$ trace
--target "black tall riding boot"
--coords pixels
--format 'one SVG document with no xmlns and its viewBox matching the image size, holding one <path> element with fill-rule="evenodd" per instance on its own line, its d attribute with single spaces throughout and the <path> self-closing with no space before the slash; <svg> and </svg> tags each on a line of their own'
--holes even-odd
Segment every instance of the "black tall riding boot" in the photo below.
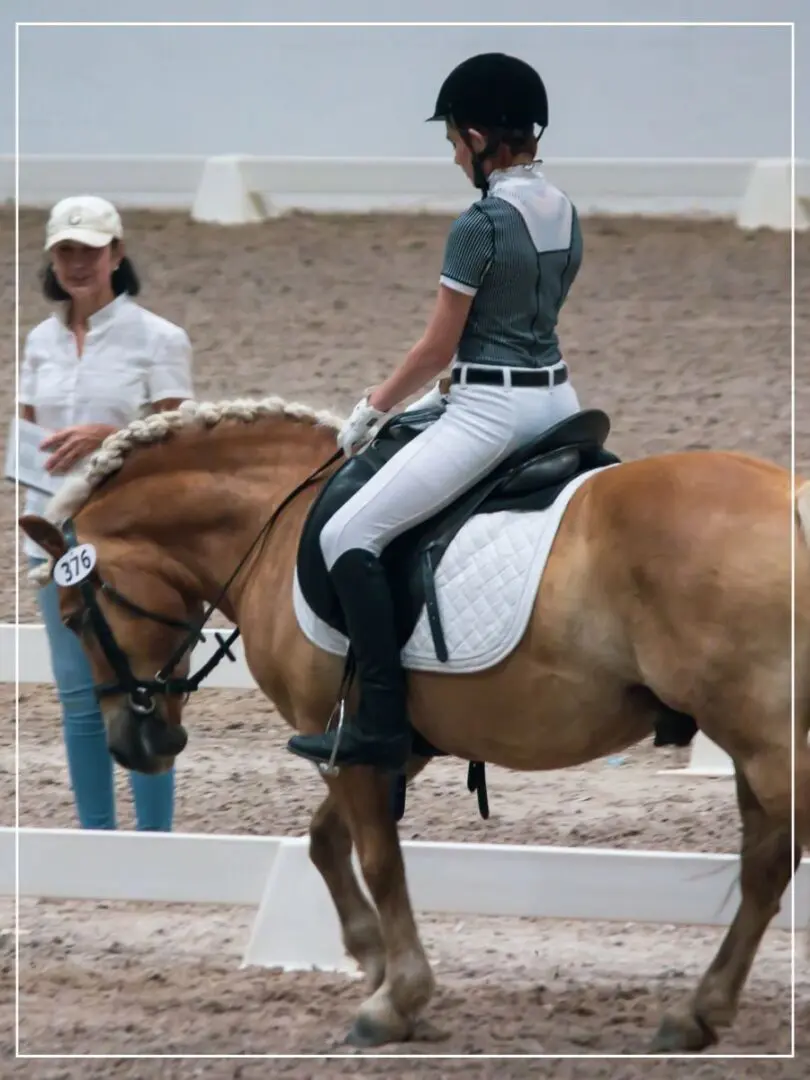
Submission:
<svg viewBox="0 0 810 1080">
<path fill-rule="evenodd" d="M 360 694 L 359 707 L 355 716 L 346 718 L 335 758 L 335 765 L 370 765 L 397 771 L 404 766 L 410 754 L 411 734 L 407 715 L 406 686 L 397 639 L 392 598 L 382 565 L 374 555 L 359 549 L 353 549 L 341 555 L 332 568 L 330 576 L 340 601 L 355 660 Z M 290 751 L 317 763 L 330 761 L 337 733 L 333 730 L 319 735 L 294 735 L 287 744 Z"/>
</svg>

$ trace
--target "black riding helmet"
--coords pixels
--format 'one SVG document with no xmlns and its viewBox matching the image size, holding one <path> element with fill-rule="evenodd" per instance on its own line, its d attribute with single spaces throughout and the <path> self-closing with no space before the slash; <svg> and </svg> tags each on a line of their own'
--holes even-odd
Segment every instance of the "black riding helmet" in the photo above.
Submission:
<svg viewBox="0 0 810 1080">
<path fill-rule="evenodd" d="M 471 57 L 459 64 L 447 77 L 440 88 L 433 115 L 427 121 L 444 120 L 457 129 L 472 150 L 468 129 L 480 127 L 490 131 L 487 146 L 479 153 L 472 154 L 476 185 L 485 193 L 489 187 L 481 167 L 482 160 L 494 153 L 507 133 L 533 131 L 536 123 L 543 130 L 548 126 L 548 98 L 542 78 L 528 63 L 502 53 L 486 53 Z"/>
</svg>

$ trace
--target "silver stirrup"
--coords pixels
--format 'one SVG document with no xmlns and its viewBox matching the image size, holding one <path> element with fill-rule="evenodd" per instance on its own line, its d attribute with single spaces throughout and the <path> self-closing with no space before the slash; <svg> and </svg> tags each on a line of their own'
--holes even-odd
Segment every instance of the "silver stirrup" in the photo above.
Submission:
<svg viewBox="0 0 810 1080">
<path fill-rule="evenodd" d="M 330 716 L 326 731 L 331 730 L 332 722 L 337 711 L 338 717 L 336 735 L 331 755 L 329 761 L 325 763 L 321 762 L 316 765 L 321 775 L 325 777 L 334 777 L 340 774 L 340 767 L 335 765 L 335 760 L 338 752 L 345 716 L 345 697 L 341 698 Z"/>
</svg>

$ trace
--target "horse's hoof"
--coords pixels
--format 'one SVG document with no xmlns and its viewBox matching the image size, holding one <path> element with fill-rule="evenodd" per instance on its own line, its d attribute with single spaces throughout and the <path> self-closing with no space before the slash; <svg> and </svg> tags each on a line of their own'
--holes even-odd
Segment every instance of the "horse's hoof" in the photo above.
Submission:
<svg viewBox="0 0 810 1080">
<path fill-rule="evenodd" d="M 359 1016 L 356 1020 L 345 1039 L 347 1045 L 358 1048 L 371 1048 L 394 1042 L 406 1042 L 411 1039 L 413 1028 L 403 1020 L 401 1027 L 394 1031 L 369 1017 Z"/>
<path fill-rule="evenodd" d="M 665 1015 L 650 1046 L 650 1053 L 657 1054 L 692 1052 L 700 1052 L 715 1044 L 718 1040 L 713 1030 L 698 1016 L 688 1015 Z"/>
<path fill-rule="evenodd" d="M 411 1037 L 413 1041 L 432 1043 L 443 1042 L 450 1038 L 451 1032 L 439 1028 L 429 1021 L 422 1019 L 417 1020 Z"/>
</svg>

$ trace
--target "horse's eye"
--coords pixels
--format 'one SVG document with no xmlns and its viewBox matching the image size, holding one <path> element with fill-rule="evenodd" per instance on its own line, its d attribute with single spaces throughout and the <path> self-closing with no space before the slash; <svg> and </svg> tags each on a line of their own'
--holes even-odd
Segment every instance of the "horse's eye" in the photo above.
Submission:
<svg viewBox="0 0 810 1080">
<path fill-rule="evenodd" d="M 75 634 L 80 635 L 82 631 L 83 623 L 82 613 L 77 612 L 67 616 L 63 620 L 63 625 L 69 630 Z"/>
</svg>

